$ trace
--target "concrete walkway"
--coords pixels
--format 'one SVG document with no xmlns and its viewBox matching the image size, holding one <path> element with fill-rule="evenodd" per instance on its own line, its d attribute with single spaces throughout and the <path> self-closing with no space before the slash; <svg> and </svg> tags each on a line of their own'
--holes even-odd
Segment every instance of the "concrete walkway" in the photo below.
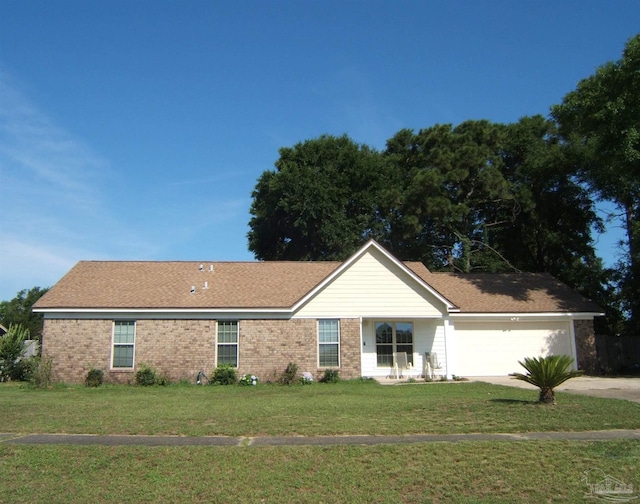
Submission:
<svg viewBox="0 0 640 504">
<path fill-rule="evenodd" d="M 0 433 L 0 444 L 41 445 L 89 445 L 122 446 L 235 446 L 243 447 L 256 446 L 315 446 L 399 444 L 480 441 L 514 441 L 559 440 L 594 441 L 620 439 L 640 439 L 640 430 L 605 430 L 603 431 L 565 432 L 497 433 L 445 434 L 429 434 L 394 436 L 351 435 L 343 436 L 271 436 L 249 437 L 205 436 L 201 437 L 167 436 L 111 435 L 36 434 L 23 434 Z"/>
</svg>

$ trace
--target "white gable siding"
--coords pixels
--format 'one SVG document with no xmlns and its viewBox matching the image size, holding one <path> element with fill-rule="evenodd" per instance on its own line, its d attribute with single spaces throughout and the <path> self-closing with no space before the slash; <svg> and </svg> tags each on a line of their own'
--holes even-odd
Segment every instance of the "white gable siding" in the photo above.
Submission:
<svg viewBox="0 0 640 504">
<path fill-rule="evenodd" d="M 409 274 L 379 251 L 371 248 L 321 290 L 295 313 L 294 317 L 390 317 L 396 319 L 400 317 L 412 318 L 417 317 L 440 317 L 446 309 L 443 303 L 430 293 Z"/>
</svg>

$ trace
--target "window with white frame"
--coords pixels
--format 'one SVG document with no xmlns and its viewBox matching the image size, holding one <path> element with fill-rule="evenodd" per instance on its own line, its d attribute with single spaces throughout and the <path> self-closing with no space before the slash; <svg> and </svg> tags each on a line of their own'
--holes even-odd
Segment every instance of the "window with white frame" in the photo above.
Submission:
<svg viewBox="0 0 640 504">
<path fill-rule="evenodd" d="M 339 325 L 339 321 L 334 319 L 324 319 L 318 321 L 318 339 L 319 347 L 318 351 L 319 355 L 319 367 L 339 367 L 339 346 L 340 342 Z"/>
<path fill-rule="evenodd" d="M 408 362 L 413 364 L 413 324 L 410 322 L 377 322 L 375 326 L 376 334 L 376 343 L 377 367 L 393 367 L 393 356 L 394 352 L 406 352 Z"/>
<path fill-rule="evenodd" d="M 112 368 L 125 369 L 132 369 L 134 365 L 136 321 L 115 321 L 113 328 L 113 340 L 112 363 Z"/>
<path fill-rule="evenodd" d="M 218 321 L 217 326 L 217 365 L 226 364 L 236 367 L 238 366 L 238 321 Z"/>
</svg>

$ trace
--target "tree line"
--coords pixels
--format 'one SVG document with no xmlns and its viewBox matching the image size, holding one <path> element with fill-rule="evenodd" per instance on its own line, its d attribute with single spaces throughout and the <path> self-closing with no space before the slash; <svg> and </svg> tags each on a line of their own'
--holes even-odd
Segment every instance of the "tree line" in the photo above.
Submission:
<svg viewBox="0 0 640 504">
<path fill-rule="evenodd" d="M 536 115 L 508 124 L 472 119 L 455 126 L 438 124 L 418 131 L 403 129 L 390 138 L 382 151 L 355 142 L 347 136 L 324 135 L 280 149 L 275 168 L 262 173 L 252 194 L 249 248 L 259 260 L 345 260 L 368 239 L 373 237 L 400 259 L 421 261 L 434 271 L 473 272 L 548 272 L 600 304 L 607 312 L 607 327 L 599 329 L 611 333 L 634 331 L 640 318 L 640 33 L 627 42 L 621 59 L 604 65 L 565 96 L 561 104 L 552 106 L 550 116 Z M 621 244 L 622 257 L 614 268 L 605 268 L 595 249 L 594 234 L 604 231 L 609 221 L 596 211 L 596 203 L 610 202 L 624 222 L 625 238 Z"/>
</svg>

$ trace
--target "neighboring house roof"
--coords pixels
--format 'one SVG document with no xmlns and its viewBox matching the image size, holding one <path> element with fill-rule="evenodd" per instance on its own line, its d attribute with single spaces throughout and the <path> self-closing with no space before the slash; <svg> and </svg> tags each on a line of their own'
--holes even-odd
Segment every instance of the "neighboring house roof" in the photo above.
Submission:
<svg viewBox="0 0 640 504">
<path fill-rule="evenodd" d="M 80 261 L 34 305 L 35 310 L 97 309 L 289 309 L 340 272 L 340 268 L 371 246 L 383 250 L 376 242 L 370 242 L 345 263 L 339 262 L 268 261 L 262 262 L 180 262 L 172 261 L 138 262 L 108 261 Z M 464 274 L 432 273 L 420 262 L 397 263 L 403 265 L 425 283 L 425 288 L 436 292 L 454 308 L 462 313 L 541 313 L 545 312 L 600 313 L 601 309 L 547 274 Z"/>
<path fill-rule="evenodd" d="M 5 328 L 1 323 L 0 326 L 0 336 L 2 336 L 8 332 L 7 328 Z"/>
</svg>

